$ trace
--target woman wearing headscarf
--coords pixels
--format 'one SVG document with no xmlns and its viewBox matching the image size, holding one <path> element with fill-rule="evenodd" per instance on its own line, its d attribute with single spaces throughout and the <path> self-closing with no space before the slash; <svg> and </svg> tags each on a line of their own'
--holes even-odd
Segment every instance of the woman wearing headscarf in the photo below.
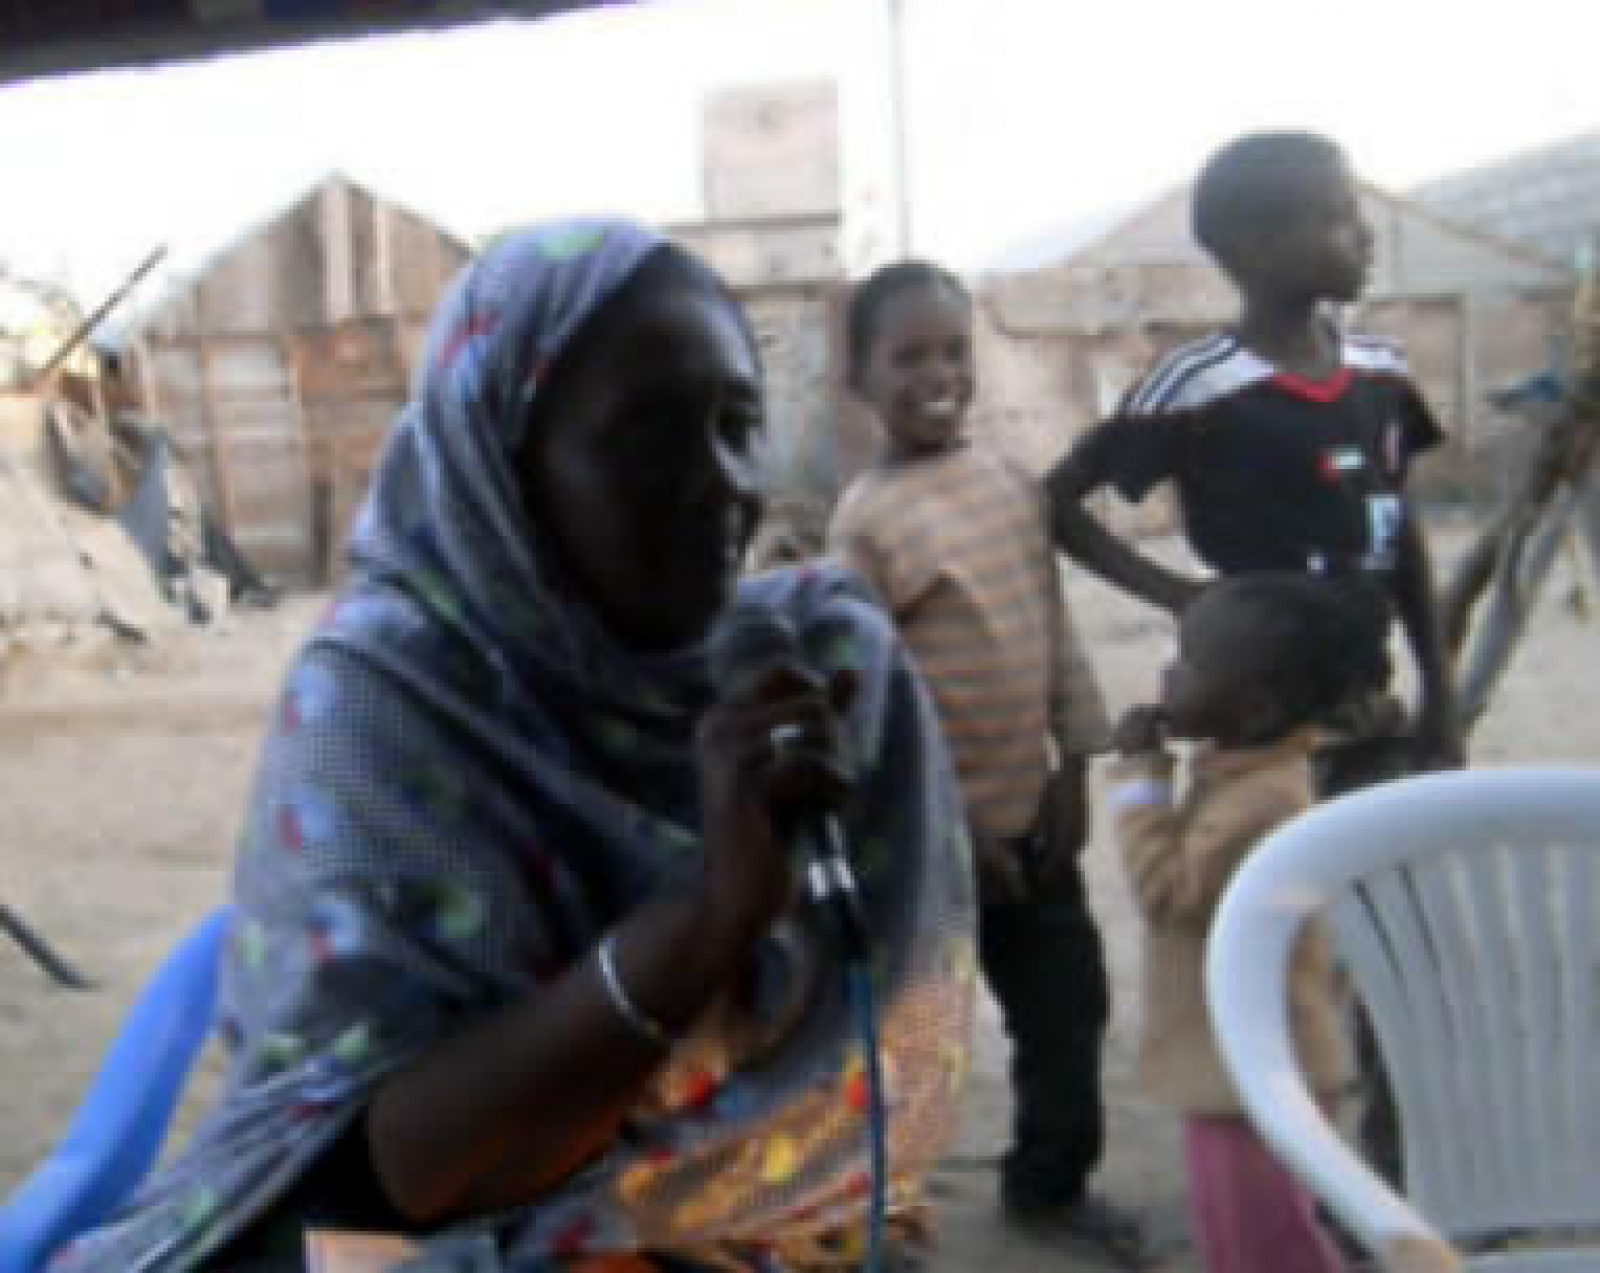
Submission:
<svg viewBox="0 0 1600 1273">
<path fill-rule="evenodd" d="M 239 848 L 234 929 L 217 1023 L 231 1056 L 225 1090 L 190 1142 L 116 1220 L 60 1253 L 60 1271 L 298 1270 L 306 1229 L 383 1230 L 502 1269 L 788 1269 L 815 1259 L 860 1218 L 867 1192 L 863 1062 L 821 922 L 796 896 L 785 828 L 798 808 L 838 808 L 870 922 L 888 1088 L 893 1195 L 904 1202 L 944 1141 L 965 1061 L 972 983 L 972 895 L 960 807 L 928 700 L 886 622 L 844 577 L 820 570 L 736 580 L 761 505 L 757 470 L 764 425 L 756 342 L 725 285 L 682 251 L 625 222 L 555 225 L 502 238 L 467 269 L 438 309 L 410 403 L 399 416 L 350 544 L 351 579 L 287 675 Z M 713 667 L 717 625 L 733 605 L 770 609 L 796 634 L 795 654 L 735 676 Z"/>
</svg>

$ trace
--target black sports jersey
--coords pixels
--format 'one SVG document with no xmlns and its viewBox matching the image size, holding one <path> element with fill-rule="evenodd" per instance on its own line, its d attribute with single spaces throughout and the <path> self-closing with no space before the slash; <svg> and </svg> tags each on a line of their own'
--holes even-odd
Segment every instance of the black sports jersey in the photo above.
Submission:
<svg viewBox="0 0 1600 1273">
<path fill-rule="evenodd" d="M 1176 483 L 1187 539 L 1204 562 L 1221 574 L 1282 568 L 1334 574 L 1392 569 L 1403 513 L 1402 490 L 1412 456 L 1440 441 L 1443 433 L 1410 379 L 1401 353 L 1386 342 L 1346 337 L 1341 370 L 1327 381 L 1313 382 L 1283 373 L 1224 333 L 1185 345 L 1168 356 L 1130 392 L 1118 414 L 1090 431 L 1063 460 L 1052 480 L 1069 471 L 1093 485 L 1109 483 L 1134 503 L 1165 479 Z"/>
</svg>

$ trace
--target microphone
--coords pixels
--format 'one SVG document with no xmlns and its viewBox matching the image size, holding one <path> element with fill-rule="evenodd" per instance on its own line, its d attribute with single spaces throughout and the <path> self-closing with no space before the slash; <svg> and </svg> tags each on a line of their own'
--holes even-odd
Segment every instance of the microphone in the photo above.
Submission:
<svg viewBox="0 0 1600 1273">
<path fill-rule="evenodd" d="M 845 849 L 845 841 L 837 814 L 825 807 L 790 815 L 787 821 L 792 835 L 791 849 L 805 862 L 805 882 L 811 901 L 825 919 L 842 958 L 845 997 L 858 1024 L 867 1077 L 868 1109 L 867 1126 L 871 1184 L 866 1269 L 880 1269 L 888 1200 L 888 1115 L 878 1034 L 865 911 Z M 807 663 L 805 644 L 789 620 L 764 605 L 737 602 L 712 637 L 711 666 L 718 685 L 728 686 L 784 663 Z M 800 732 L 792 725 L 773 730 L 772 746 L 782 748 L 785 731 Z"/>
<path fill-rule="evenodd" d="M 845 839 L 836 812 L 822 808 L 794 813 L 789 820 L 794 850 L 803 862 L 806 890 L 812 901 L 828 918 L 841 945 L 851 957 L 865 957 L 869 949 L 864 909 L 845 847 Z M 781 664 L 806 662 L 802 643 L 792 623 L 765 605 L 748 602 L 735 605 L 720 623 L 711 643 L 711 670 L 718 686 L 735 685 Z M 773 730 L 773 747 L 782 747 L 790 726 Z"/>
</svg>

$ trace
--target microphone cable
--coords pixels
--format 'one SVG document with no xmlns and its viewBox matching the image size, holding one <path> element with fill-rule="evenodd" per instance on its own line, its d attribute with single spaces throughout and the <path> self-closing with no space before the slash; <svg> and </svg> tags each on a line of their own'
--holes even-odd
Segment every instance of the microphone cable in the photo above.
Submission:
<svg viewBox="0 0 1600 1273">
<path fill-rule="evenodd" d="M 845 962 L 845 989 L 861 1044 L 867 1091 L 870 1196 L 865 1260 L 862 1266 L 863 1273 L 881 1273 L 888 1211 L 887 1109 L 879 1044 L 875 999 L 870 962 L 858 953 Z"/>
<path fill-rule="evenodd" d="M 822 860 L 837 868 L 831 873 L 824 868 L 813 875 L 813 895 L 829 922 L 836 947 L 843 955 L 844 993 L 860 1044 L 867 1099 L 868 1164 L 870 1189 L 865 1254 L 860 1273 L 882 1273 L 889 1201 L 888 1116 L 875 992 L 865 914 L 845 857 L 836 822 L 825 827 L 833 851 Z"/>
<path fill-rule="evenodd" d="M 871 945 L 866 918 L 837 819 L 831 813 L 789 829 L 808 832 L 804 886 L 821 914 L 843 964 L 843 988 L 847 1009 L 859 1037 L 867 1096 L 867 1123 L 870 1190 L 865 1259 L 860 1273 L 882 1273 L 888 1209 L 888 1117 L 871 962 Z M 736 606 L 712 644 L 711 669 L 717 682 L 733 682 L 772 666 L 803 657 L 803 646 L 788 619 L 763 604 Z M 782 747 L 799 727 L 790 724 L 773 730 L 772 745 Z"/>
</svg>

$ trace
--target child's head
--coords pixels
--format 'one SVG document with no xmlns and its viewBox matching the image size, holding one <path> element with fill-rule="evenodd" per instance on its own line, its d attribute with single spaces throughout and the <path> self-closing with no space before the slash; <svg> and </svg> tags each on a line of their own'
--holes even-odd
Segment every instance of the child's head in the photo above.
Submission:
<svg viewBox="0 0 1600 1273">
<path fill-rule="evenodd" d="M 961 437 L 974 390 L 971 298 L 962 283 L 951 272 L 930 263 L 909 260 L 881 268 L 853 291 L 846 316 L 848 381 L 853 392 L 878 415 L 896 450 L 912 453 L 942 450 Z"/>
<path fill-rule="evenodd" d="M 1272 742 L 1320 719 L 1357 692 L 1381 686 L 1388 678 L 1387 637 L 1390 617 L 1386 601 L 1374 588 L 1298 574 L 1273 572 L 1229 577 L 1210 586 L 1184 614 L 1180 624 L 1178 656 L 1163 678 L 1163 704 L 1170 732 L 1177 737 L 1214 740 L 1227 745 L 1258 745 Z"/>
<path fill-rule="evenodd" d="M 1215 152 L 1203 167 L 1194 192 L 1192 223 L 1197 241 L 1243 291 L 1294 300 L 1353 301 L 1360 294 L 1372 259 L 1372 235 L 1361 214 L 1358 191 L 1342 150 L 1328 138 L 1305 132 L 1264 132 L 1240 137 Z"/>
</svg>

